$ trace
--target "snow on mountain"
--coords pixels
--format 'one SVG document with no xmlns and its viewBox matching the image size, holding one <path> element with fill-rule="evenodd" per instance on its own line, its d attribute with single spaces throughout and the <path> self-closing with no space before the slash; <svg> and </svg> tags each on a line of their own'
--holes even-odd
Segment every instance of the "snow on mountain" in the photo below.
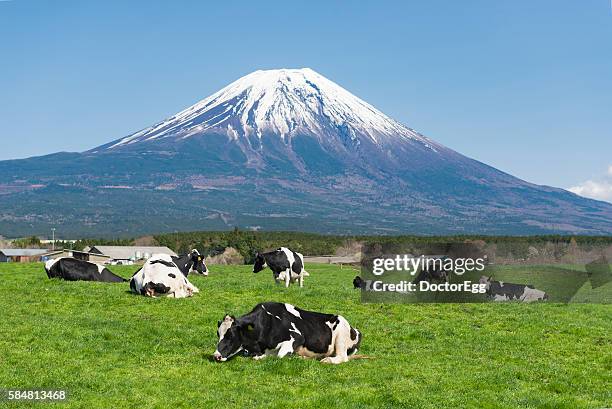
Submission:
<svg viewBox="0 0 612 409">
<path fill-rule="evenodd" d="M 263 134 L 274 134 L 284 140 L 298 133 L 313 135 L 321 139 L 340 134 L 351 139 L 358 145 L 363 137 L 376 144 L 395 138 L 415 141 L 435 151 L 436 143 L 390 118 L 372 106 L 311 69 L 297 69 L 258 70 L 241 78 L 205 99 L 161 122 L 105 146 L 106 150 L 142 142 L 167 138 L 184 139 L 210 132 L 225 134 L 232 139 L 255 136 L 261 138 Z"/>
</svg>

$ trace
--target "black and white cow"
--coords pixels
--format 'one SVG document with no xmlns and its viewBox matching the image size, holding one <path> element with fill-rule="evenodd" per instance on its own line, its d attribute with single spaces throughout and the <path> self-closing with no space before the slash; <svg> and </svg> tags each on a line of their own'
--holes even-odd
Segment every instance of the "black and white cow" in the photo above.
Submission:
<svg viewBox="0 0 612 409">
<path fill-rule="evenodd" d="M 142 268 L 135 273 L 130 280 L 130 288 L 132 292 L 146 296 L 155 297 L 159 295 L 163 295 L 176 298 L 183 298 L 191 296 L 199 291 L 183 274 L 176 264 L 173 261 L 171 256 L 164 254 L 155 254 L 145 262 Z"/>
<path fill-rule="evenodd" d="M 287 288 L 291 282 L 299 282 L 300 287 L 303 287 L 303 279 L 310 274 L 304 270 L 303 254 L 295 252 L 283 246 L 277 250 L 265 253 L 257 253 L 253 269 L 254 274 L 260 272 L 267 266 L 272 270 L 274 279 L 278 282 L 284 282 Z"/>
<path fill-rule="evenodd" d="M 353 285 L 355 289 L 365 289 L 367 284 L 365 280 L 363 280 L 358 274 L 353 280 Z"/>
<path fill-rule="evenodd" d="M 190 272 L 192 272 L 201 274 L 208 277 L 208 270 L 203 257 L 200 254 L 197 249 L 193 249 L 190 253 L 176 257 L 174 255 L 171 260 L 176 264 L 186 278 Z"/>
<path fill-rule="evenodd" d="M 218 322 L 218 330 L 219 342 L 212 358 L 218 361 L 225 361 L 242 351 L 257 360 L 270 356 L 284 357 L 293 354 L 306 358 L 316 358 L 325 363 L 339 364 L 354 358 L 362 338 L 358 330 L 350 326 L 347 320 L 341 316 L 303 310 L 287 303 L 267 302 L 256 305 L 250 313 L 238 318 L 228 315 Z"/>
<path fill-rule="evenodd" d="M 443 267 L 443 263 L 448 259 L 444 256 L 424 256 L 427 263 L 422 267 L 417 275 L 413 281 L 413 283 L 418 284 L 422 281 L 426 281 L 432 283 L 441 283 L 448 282 L 449 280 L 447 271 Z"/>
<path fill-rule="evenodd" d="M 479 283 L 485 285 L 487 295 L 494 301 L 509 301 L 516 300 L 524 302 L 530 302 L 542 300 L 548 300 L 548 296 L 544 291 L 536 289 L 530 285 L 508 283 L 501 281 L 494 281 L 491 277 L 481 276 Z"/>
<path fill-rule="evenodd" d="M 102 265 L 86 261 L 73 258 L 58 258 L 49 260 L 45 264 L 45 270 L 49 278 L 59 278 L 70 281 L 87 281 L 110 282 L 124 282 L 128 280 L 116 275 Z"/>
</svg>

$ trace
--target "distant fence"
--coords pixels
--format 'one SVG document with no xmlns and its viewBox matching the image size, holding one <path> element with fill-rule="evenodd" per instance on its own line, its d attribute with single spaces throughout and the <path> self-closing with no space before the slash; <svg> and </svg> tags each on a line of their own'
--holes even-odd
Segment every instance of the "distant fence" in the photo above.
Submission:
<svg viewBox="0 0 612 409">
<path fill-rule="evenodd" d="M 359 264 L 360 262 L 359 257 L 353 256 L 304 256 L 304 262 L 307 263 L 332 264 L 341 264 L 339 265 L 348 264 Z"/>
</svg>

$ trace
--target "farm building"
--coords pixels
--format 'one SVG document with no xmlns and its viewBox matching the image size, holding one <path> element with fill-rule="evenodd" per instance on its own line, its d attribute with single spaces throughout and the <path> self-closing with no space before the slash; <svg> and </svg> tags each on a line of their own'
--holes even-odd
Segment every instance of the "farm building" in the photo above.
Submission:
<svg viewBox="0 0 612 409">
<path fill-rule="evenodd" d="M 81 251 L 64 249 L 63 251 L 58 251 L 53 254 L 49 255 L 43 257 L 42 261 L 45 261 L 49 259 L 54 259 L 58 258 L 71 257 L 81 260 L 104 264 L 110 262 L 110 257 L 108 256 L 95 253 L 90 253 L 85 251 Z"/>
<path fill-rule="evenodd" d="M 116 263 L 127 264 L 135 261 L 149 258 L 153 254 L 166 254 L 172 256 L 176 256 L 176 253 L 167 247 L 141 246 L 105 246 L 93 246 L 83 249 L 86 253 L 107 256 L 110 263 Z"/>
<path fill-rule="evenodd" d="M 43 260 L 63 252 L 59 251 L 51 251 L 47 249 L 0 249 L 0 262 L 39 262 Z"/>
</svg>

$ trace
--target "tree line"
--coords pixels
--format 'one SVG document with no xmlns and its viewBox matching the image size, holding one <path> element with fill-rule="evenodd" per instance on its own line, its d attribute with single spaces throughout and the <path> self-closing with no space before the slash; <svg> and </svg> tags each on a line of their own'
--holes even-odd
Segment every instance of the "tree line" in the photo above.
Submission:
<svg viewBox="0 0 612 409">
<path fill-rule="evenodd" d="M 194 248 L 207 256 L 219 255 L 228 247 L 235 248 L 244 259 L 245 263 L 253 262 L 256 253 L 272 250 L 284 246 L 307 255 L 334 255 L 341 248 L 349 243 L 377 243 L 385 245 L 401 245 L 407 243 L 423 245 L 430 243 L 446 243 L 472 241 L 483 241 L 489 244 L 495 244 L 499 252 L 504 253 L 504 248 L 516 255 L 527 255 L 532 247 L 541 248 L 547 244 L 560 245 L 576 244 L 584 248 L 593 246 L 612 245 L 612 236 L 577 236 L 555 235 L 520 236 L 493 236 L 471 235 L 441 236 L 413 236 L 409 235 L 387 236 L 372 236 L 360 235 L 348 236 L 295 232 L 244 231 L 237 228 L 230 231 L 202 231 L 158 234 L 153 236 L 153 244 L 168 247 L 179 254 L 187 252 Z M 74 243 L 57 241 L 54 247 L 78 250 L 82 250 L 88 246 L 96 245 L 133 246 L 137 239 L 89 239 L 80 239 Z M 12 241 L 13 247 L 40 247 L 40 241 L 36 236 Z"/>
</svg>

